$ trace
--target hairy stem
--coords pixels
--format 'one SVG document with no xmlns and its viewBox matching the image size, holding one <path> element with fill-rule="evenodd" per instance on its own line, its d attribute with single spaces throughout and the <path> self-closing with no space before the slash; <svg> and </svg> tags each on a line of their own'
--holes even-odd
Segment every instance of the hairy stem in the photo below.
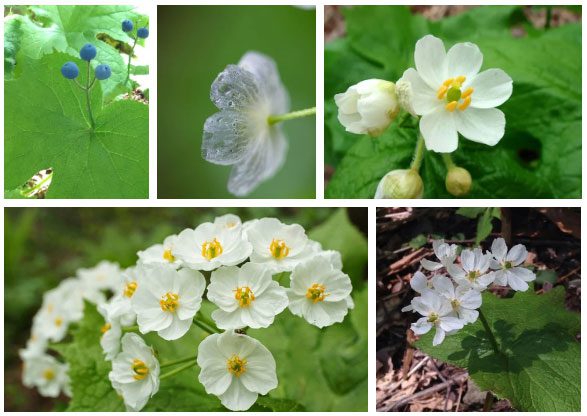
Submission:
<svg viewBox="0 0 587 416">
<path fill-rule="evenodd" d="M 316 107 L 306 109 L 292 112 L 279 115 L 272 115 L 268 117 L 268 123 L 271 125 L 276 124 L 280 122 L 310 116 L 316 114 Z"/>
<path fill-rule="evenodd" d="M 442 153 L 442 157 L 445 165 L 447 168 L 447 170 L 451 170 L 449 169 L 455 166 L 455 165 L 450 154 L 451 153 Z"/>
<path fill-rule="evenodd" d="M 492 345 L 493 350 L 496 354 L 500 355 L 501 353 L 499 346 L 492 330 L 488 322 L 481 309 L 479 309 L 479 318 L 485 330 Z"/>
<path fill-rule="evenodd" d="M 130 77 L 130 71 L 131 61 L 134 51 L 136 44 L 137 44 L 138 36 L 136 36 L 134 40 L 133 47 L 132 45 L 131 51 L 129 54 L 128 62 L 127 67 L 127 76 L 124 82 L 125 86 L 128 81 L 129 81 Z"/>
<path fill-rule="evenodd" d="M 196 358 L 194 357 L 191 362 L 189 362 L 168 372 L 168 373 L 163 374 L 158 378 L 161 380 L 171 377 L 187 369 L 194 367 L 196 363 Z"/>
<path fill-rule="evenodd" d="M 160 368 L 163 368 L 176 365 L 195 361 L 195 356 L 191 355 L 191 356 L 180 359 L 170 361 L 163 363 L 160 364 Z"/>
<path fill-rule="evenodd" d="M 410 166 L 410 168 L 414 170 L 419 171 L 420 168 L 422 163 L 425 151 L 425 146 L 423 137 L 419 133 L 418 139 L 415 150 L 413 160 Z"/>
<path fill-rule="evenodd" d="M 91 107 L 90 90 L 90 76 L 91 66 L 89 60 L 87 63 L 87 73 L 86 88 L 85 88 L 87 103 L 88 112 L 91 124 L 91 128 L 94 129 L 95 127 L 95 122 L 93 116 Z"/>
</svg>

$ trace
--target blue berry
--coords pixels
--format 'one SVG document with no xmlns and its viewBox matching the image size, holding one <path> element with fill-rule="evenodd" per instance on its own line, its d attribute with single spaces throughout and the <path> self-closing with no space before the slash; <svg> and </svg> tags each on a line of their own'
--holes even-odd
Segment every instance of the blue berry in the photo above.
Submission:
<svg viewBox="0 0 587 416">
<path fill-rule="evenodd" d="M 124 20 L 122 23 L 122 30 L 125 32 L 129 32 L 133 30 L 133 23 L 129 20 Z"/>
<path fill-rule="evenodd" d="M 96 57 L 97 51 L 95 47 L 91 44 L 87 43 L 82 47 L 80 51 L 80 58 L 86 61 L 90 61 Z"/>
<path fill-rule="evenodd" d="M 68 79 L 75 79 L 79 74 L 79 70 L 77 65 L 73 62 L 67 62 L 61 67 L 61 72 L 64 77 Z"/>
<path fill-rule="evenodd" d="M 145 27 L 143 28 L 139 28 L 137 31 L 137 36 L 140 38 L 147 38 L 149 34 L 149 30 Z"/>
<path fill-rule="evenodd" d="M 95 72 L 96 78 L 99 80 L 103 80 L 108 79 L 111 75 L 111 69 L 108 65 L 104 64 L 103 64 L 96 66 Z"/>
</svg>

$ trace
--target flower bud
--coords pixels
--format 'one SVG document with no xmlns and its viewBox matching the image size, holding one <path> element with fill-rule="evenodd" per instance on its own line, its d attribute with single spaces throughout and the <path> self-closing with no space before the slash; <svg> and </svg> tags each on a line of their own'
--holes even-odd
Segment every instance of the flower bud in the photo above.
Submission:
<svg viewBox="0 0 587 416">
<path fill-rule="evenodd" d="M 418 172 L 414 169 L 399 169 L 388 172 L 380 181 L 375 194 L 375 199 L 409 199 L 422 198 L 424 186 L 421 178 Z"/>
<path fill-rule="evenodd" d="M 472 183 L 472 179 L 470 174 L 466 169 L 457 166 L 453 166 L 449 168 L 445 181 L 446 188 L 449 193 L 457 197 L 462 196 L 468 194 L 471 188 Z"/>
<path fill-rule="evenodd" d="M 403 78 L 402 78 L 396 82 L 396 92 L 399 104 L 401 108 L 408 112 L 413 116 L 417 116 L 417 115 L 413 107 L 413 92 L 411 83 Z"/>
<path fill-rule="evenodd" d="M 338 119 L 348 132 L 359 134 L 368 134 L 373 137 L 378 137 L 384 132 L 395 118 L 399 111 L 399 107 L 396 94 L 395 84 L 391 82 L 377 79 L 369 79 L 352 86 L 344 93 L 336 94 L 334 98 L 338 109 Z"/>
</svg>

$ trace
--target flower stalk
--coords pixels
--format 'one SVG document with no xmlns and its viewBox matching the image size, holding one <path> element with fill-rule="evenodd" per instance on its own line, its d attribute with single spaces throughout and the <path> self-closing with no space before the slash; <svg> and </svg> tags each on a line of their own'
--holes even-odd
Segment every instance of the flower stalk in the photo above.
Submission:
<svg viewBox="0 0 587 416">
<path fill-rule="evenodd" d="M 137 43 L 138 37 L 139 36 L 135 36 L 133 45 L 129 54 L 127 68 L 127 75 L 125 80 L 124 83 L 126 85 L 130 78 L 130 72 L 131 60 Z"/>
<path fill-rule="evenodd" d="M 160 364 L 160 368 L 163 368 L 172 366 L 176 365 L 190 362 L 194 362 L 197 358 L 193 355 L 188 356 L 190 357 L 186 357 L 179 359 L 170 361 L 163 363 Z"/>
<path fill-rule="evenodd" d="M 291 112 L 279 115 L 272 115 L 268 117 L 268 123 L 271 125 L 281 122 L 309 116 L 316 114 L 316 107 Z"/>
<path fill-rule="evenodd" d="M 87 63 L 87 74 L 86 87 L 84 88 L 86 93 L 86 97 L 88 112 L 92 129 L 96 128 L 95 127 L 95 122 L 93 116 L 91 107 L 90 92 L 95 80 L 95 78 L 90 84 L 90 76 L 91 66 L 89 60 Z"/>
<path fill-rule="evenodd" d="M 491 342 L 494 352 L 498 355 L 502 354 L 499 348 L 499 345 L 489 324 L 481 309 L 479 309 L 479 318 L 488 336 L 490 342 Z"/>
<path fill-rule="evenodd" d="M 417 171 L 420 169 L 423 159 L 426 148 L 425 147 L 424 140 L 421 134 L 419 134 L 418 140 L 416 146 L 413 160 L 410 166 L 410 169 Z"/>
<path fill-rule="evenodd" d="M 187 369 L 192 368 L 195 366 L 196 362 L 196 358 L 192 357 L 190 361 L 182 366 L 176 368 L 172 370 L 167 373 L 163 374 L 158 378 L 161 380 L 165 380 L 163 379 L 169 378 Z"/>
<path fill-rule="evenodd" d="M 197 317 L 193 318 L 193 323 L 201 329 L 209 334 L 221 333 L 219 332 L 221 331 L 208 324 L 202 321 Z"/>
</svg>

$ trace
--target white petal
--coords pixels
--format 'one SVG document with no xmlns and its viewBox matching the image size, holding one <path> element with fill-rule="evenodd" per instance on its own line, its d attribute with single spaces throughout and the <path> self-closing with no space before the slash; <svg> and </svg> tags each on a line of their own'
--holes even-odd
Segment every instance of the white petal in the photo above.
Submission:
<svg viewBox="0 0 587 416">
<path fill-rule="evenodd" d="M 471 107 L 480 108 L 490 108 L 498 106 L 505 102 L 511 96 L 513 87 L 513 81 L 505 72 L 500 69 L 489 69 L 480 73 L 472 79 L 470 83 L 466 83 L 465 87 L 472 87 L 474 91 L 471 97 Z"/>
<path fill-rule="evenodd" d="M 411 105 L 414 111 L 419 115 L 427 114 L 435 111 L 444 105 L 444 101 L 438 99 L 436 90 L 433 89 L 429 86 L 424 81 L 417 71 L 413 68 L 409 68 L 403 73 L 402 80 L 410 82 L 412 92 Z"/>
<path fill-rule="evenodd" d="M 423 115 L 420 121 L 420 131 L 425 141 L 426 147 L 429 150 L 442 153 L 449 153 L 455 151 L 458 146 L 458 139 L 457 128 L 455 122 L 455 116 L 443 108 L 439 108 L 434 112 Z"/>
<path fill-rule="evenodd" d="M 467 80 L 470 79 L 478 73 L 483 61 L 483 56 L 477 45 L 467 42 L 465 43 L 459 43 L 450 48 L 447 54 L 447 74 L 449 78 L 461 76 L 465 76 Z"/>
<path fill-rule="evenodd" d="M 466 138 L 470 140 L 492 146 L 498 143 L 504 135 L 505 127 L 505 116 L 501 110 L 493 108 L 482 109 L 469 107 L 464 111 L 455 111 L 456 117 L 456 129 Z"/>
<path fill-rule="evenodd" d="M 255 402 L 257 400 L 258 394 L 250 391 L 243 385 L 239 378 L 235 377 L 234 376 L 231 384 L 224 394 L 219 396 L 223 405 L 230 410 L 235 411 L 247 411 Z"/>
<path fill-rule="evenodd" d="M 451 280 L 447 277 L 442 275 L 436 275 L 432 280 L 434 288 L 438 293 L 446 297 L 451 300 L 455 297 L 454 285 Z"/>
<path fill-rule="evenodd" d="M 508 284 L 513 290 L 518 291 L 526 291 L 529 287 L 529 285 L 520 277 L 516 274 L 510 272 L 510 273 L 507 274 L 508 280 Z"/>
<path fill-rule="evenodd" d="M 417 71 L 425 82 L 434 90 L 438 89 L 447 77 L 446 62 L 446 54 L 443 41 L 431 35 L 427 35 L 418 40 L 416 44 L 414 57 Z"/>
<path fill-rule="evenodd" d="M 492 273 L 495 276 L 494 283 L 499 286 L 506 286 L 507 284 L 507 273 L 509 273 L 505 270 L 498 270 Z"/>
<path fill-rule="evenodd" d="M 527 250 L 523 244 L 518 244 L 510 249 L 505 260 L 512 262 L 515 267 L 525 262 L 528 255 Z"/>
<path fill-rule="evenodd" d="M 223 165 L 227 165 L 234 164 L 246 158 L 254 146 L 254 141 L 250 140 L 248 133 L 248 122 L 247 113 L 230 110 L 224 110 L 211 116 L 205 121 L 201 152 L 204 159 L 212 163 Z"/>
<path fill-rule="evenodd" d="M 158 335 L 167 340 L 175 340 L 180 338 L 185 335 L 190 328 L 192 323 L 192 319 L 181 320 L 174 314 L 173 320 L 168 327 L 158 331 Z"/>
<path fill-rule="evenodd" d="M 262 394 L 266 394 L 277 387 L 278 383 L 276 372 L 276 363 L 270 351 L 261 344 L 247 357 L 247 365 L 246 372 L 240 376 L 243 384 L 248 390 Z"/>
<path fill-rule="evenodd" d="M 521 267 L 515 267 L 511 269 L 510 268 L 509 272 L 516 275 L 518 277 L 527 282 L 536 280 L 536 276 L 531 270 Z"/>
<path fill-rule="evenodd" d="M 436 327 L 436 331 L 435 335 L 433 339 L 433 346 L 436 346 L 440 344 L 444 341 L 445 337 L 445 332 L 440 326 Z"/>
<path fill-rule="evenodd" d="M 461 306 L 467 309 L 476 309 L 480 307 L 482 303 L 482 298 L 481 294 L 477 291 L 473 289 L 469 289 L 459 296 L 459 301 Z"/>
<path fill-rule="evenodd" d="M 497 261 L 502 262 L 505 258 L 507 254 L 507 247 L 503 238 L 497 238 L 492 242 L 491 251 L 491 252 L 493 256 Z"/>
<path fill-rule="evenodd" d="M 433 271 L 441 269 L 444 266 L 440 263 L 431 261 L 426 259 L 422 259 L 421 262 L 422 267 L 426 269 L 426 270 Z"/>
<path fill-rule="evenodd" d="M 410 285 L 415 292 L 421 293 L 428 289 L 428 280 L 426 276 L 422 273 L 420 272 L 416 272 L 410 281 Z"/>
<path fill-rule="evenodd" d="M 220 109 L 233 109 L 242 110 L 247 109 L 258 101 L 261 93 L 259 89 L 259 86 L 254 74 L 236 65 L 229 65 L 216 78 L 211 87 L 211 101 Z"/>
<path fill-rule="evenodd" d="M 424 318 L 421 318 L 416 322 L 411 325 L 411 328 L 413 332 L 417 335 L 422 335 L 428 332 L 429 332 L 432 327 L 432 323 L 428 322 L 427 317 L 422 317 Z"/>
<path fill-rule="evenodd" d="M 464 322 L 460 319 L 456 317 L 442 317 L 440 321 L 440 327 L 445 331 L 449 332 L 460 329 L 464 326 Z M 438 332 L 438 327 L 437 330 Z"/>
</svg>

